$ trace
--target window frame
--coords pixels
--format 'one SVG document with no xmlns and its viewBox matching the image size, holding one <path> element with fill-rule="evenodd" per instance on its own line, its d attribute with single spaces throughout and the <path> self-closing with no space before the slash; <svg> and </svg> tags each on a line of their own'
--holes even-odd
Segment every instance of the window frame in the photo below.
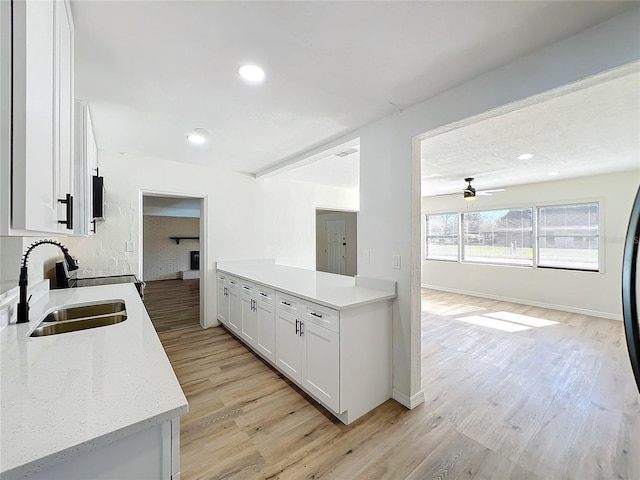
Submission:
<svg viewBox="0 0 640 480">
<path fill-rule="evenodd" d="M 468 208 L 473 205 L 467 205 L 467 209 L 427 211 L 423 213 L 425 219 L 423 253 L 423 261 L 441 261 L 463 263 L 474 265 L 482 265 L 512 268 L 527 268 L 551 270 L 560 270 L 576 272 L 598 273 L 602 274 L 606 273 L 606 248 L 605 243 L 606 231 L 603 235 L 605 222 L 606 199 L 602 197 L 588 197 L 565 200 L 554 200 L 531 203 L 518 203 L 502 207 Z M 586 205 L 598 203 L 598 270 L 539 265 L 539 256 L 538 213 L 540 208 L 561 206 Z M 533 245 L 533 265 L 527 265 L 508 263 L 463 260 L 463 214 L 495 210 L 532 209 Z M 458 253 L 457 260 L 428 258 L 426 250 L 427 246 L 426 219 L 427 215 L 440 215 L 450 213 L 456 213 L 458 217 Z"/>
<path fill-rule="evenodd" d="M 535 225 L 535 216 L 536 207 L 529 205 L 516 205 L 518 206 L 496 207 L 469 210 L 461 212 L 460 225 L 459 263 L 464 264 L 486 265 L 497 266 L 525 268 L 535 268 L 536 264 Z M 508 211 L 510 210 L 531 210 L 531 245 L 532 253 L 531 264 L 527 264 L 505 261 L 491 261 L 491 259 L 475 260 L 464 259 L 464 250 L 465 246 L 464 239 L 464 215 L 469 214 L 499 211 Z"/>
<path fill-rule="evenodd" d="M 460 247 L 461 225 L 461 212 L 457 211 L 451 211 L 438 212 L 424 213 L 424 219 L 425 219 L 423 253 L 424 260 L 435 261 L 456 262 L 460 262 Z M 448 238 L 445 236 L 434 236 L 428 234 L 428 216 L 441 216 L 444 215 L 455 215 L 457 224 L 456 233 L 456 251 L 457 253 L 456 258 L 430 258 L 428 255 L 428 242 L 429 238 L 439 237 L 442 238 Z"/>
<path fill-rule="evenodd" d="M 603 199 L 595 199 L 593 200 L 585 200 L 562 203 L 553 202 L 541 204 L 535 206 L 535 215 L 536 219 L 535 228 L 535 263 L 537 268 L 555 270 L 578 271 L 596 273 L 604 273 L 603 259 L 605 258 L 604 253 L 604 243 L 601 235 L 603 224 Z M 540 263 L 540 249 L 539 244 L 540 234 L 539 217 L 540 209 L 558 207 L 573 207 L 583 205 L 598 205 L 598 233 L 596 237 L 598 241 L 597 256 L 597 269 L 563 266 L 544 265 Z"/>
</svg>

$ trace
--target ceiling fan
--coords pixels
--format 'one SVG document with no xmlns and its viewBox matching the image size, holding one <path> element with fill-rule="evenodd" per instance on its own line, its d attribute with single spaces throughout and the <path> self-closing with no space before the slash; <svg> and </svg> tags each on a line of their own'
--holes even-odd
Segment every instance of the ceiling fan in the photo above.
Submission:
<svg viewBox="0 0 640 480">
<path fill-rule="evenodd" d="M 504 188 L 487 190 L 481 190 L 477 191 L 470 183 L 475 179 L 472 177 L 468 177 L 463 180 L 469 184 L 464 188 L 463 192 L 463 196 L 465 200 L 469 201 L 473 201 L 477 195 L 490 196 L 494 193 L 503 192 L 506 190 Z"/>
<path fill-rule="evenodd" d="M 463 198 L 468 201 L 474 201 L 476 196 L 491 196 L 492 194 L 505 191 L 505 189 L 503 188 L 487 190 L 477 190 L 473 187 L 471 183 L 474 179 L 473 177 L 468 177 L 463 180 L 469 184 L 463 189 Z M 442 194 L 438 196 L 450 196 L 457 195 L 459 194 Z"/>
</svg>

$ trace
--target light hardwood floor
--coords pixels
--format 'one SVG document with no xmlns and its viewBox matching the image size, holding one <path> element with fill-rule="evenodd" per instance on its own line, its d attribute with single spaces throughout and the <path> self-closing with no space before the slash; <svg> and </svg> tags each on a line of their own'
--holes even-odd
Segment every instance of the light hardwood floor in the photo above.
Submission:
<svg viewBox="0 0 640 480">
<path fill-rule="evenodd" d="M 199 279 L 193 279 L 187 280 L 178 279 L 174 280 L 146 281 L 143 301 L 148 312 L 153 321 L 156 331 L 160 332 L 199 325 L 200 304 L 199 299 Z"/>
<path fill-rule="evenodd" d="M 257 357 L 223 328 L 201 329 L 198 325 L 168 329 L 172 318 L 163 318 L 162 309 L 155 310 L 153 296 L 145 299 L 153 320 L 164 327 L 159 334 L 189 402 L 189 413 L 182 418 L 181 445 L 182 479 L 492 479 L 496 480 L 559 479 L 640 479 L 640 403 L 626 355 L 621 322 L 439 292 L 423 290 L 422 369 L 426 403 L 410 411 L 391 400 L 349 426 L 345 426 Z M 511 333 L 460 321 L 460 317 L 489 314 L 506 311 L 559 323 Z"/>
</svg>

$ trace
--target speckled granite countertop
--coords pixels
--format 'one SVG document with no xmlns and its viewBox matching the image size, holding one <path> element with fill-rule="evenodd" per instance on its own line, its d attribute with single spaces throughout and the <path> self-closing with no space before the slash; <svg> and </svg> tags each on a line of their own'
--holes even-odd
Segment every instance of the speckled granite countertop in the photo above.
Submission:
<svg viewBox="0 0 640 480">
<path fill-rule="evenodd" d="M 0 476 L 5 480 L 24 477 L 61 461 L 182 415 L 188 411 L 187 401 L 141 300 L 133 284 L 123 284 L 52 291 L 30 307 L 31 323 L 17 325 L 12 324 L 0 331 L 0 369 L 1 378 L 0 401 Z M 120 324 L 49 336 L 31 338 L 27 335 L 39 324 L 39 319 L 58 306 L 116 299 L 125 301 L 128 318 Z"/>
</svg>

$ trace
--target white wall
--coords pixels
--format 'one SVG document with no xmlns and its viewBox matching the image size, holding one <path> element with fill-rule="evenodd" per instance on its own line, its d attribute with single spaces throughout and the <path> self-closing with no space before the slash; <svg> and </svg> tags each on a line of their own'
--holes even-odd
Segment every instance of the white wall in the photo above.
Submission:
<svg viewBox="0 0 640 480">
<path fill-rule="evenodd" d="M 140 190 L 207 196 L 208 212 L 205 246 L 201 240 L 201 249 L 208 248 L 209 256 L 201 267 L 212 292 L 215 287 L 215 262 L 221 260 L 272 257 L 280 263 L 315 269 L 315 211 L 318 205 L 344 209 L 357 209 L 357 192 L 276 179 L 258 180 L 248 175 L 206 166 L 180 163 L 162 159 L 128 156 L 99 151 L 100 170 L 105 180 L 105 221 L 98 224 L 96 236 L 67 239 L 70 249 L 81 261 L 79 276 L 109 275 L 131 273 L 139 275 L 139 247 L 138 243 L 141 215 Z M 205 321 L 206 326 L 217 326 L 215 294 L 205 295 L 208 311 L 213 313 Z M 124 252 L 127 240 L 135 243 L 135 252 Z"/>
<path fill-rule="evenodd" d="M 182 240 L 178 243 L 169 237 L 174 236 L 180 236 L 199 237 L 200 218 L 143 215 L 143 281 L 174 279 L 181 278 L 180 272 L 190 269 L 190 251 L 200 251 L 200 240 L 186 239 Z"/>
<path fill-rule="evenodd" d="M 419 144 L 416 137 L 433 130 L 511 104 L 509 108 L 514 109 L 528 98 L 640 59 L 640 45 L 637 40 L 640 9 L 636 9 L 503 66 L 414 106 L 397 112 L 362 128 L 286 160 L 286 165 L 302 160 L 315 153 L 358 137 L 361 145 L 360 184 L 359 250 L 371 250 L 370 264 L 365 264 L 359 259 L 359 275 L 395 280 L 398 284 L 398 296 L 394 304 L 393 333 L 393 383 L 394 397 L 406 404 L 414 405 L 423 399 L 421 388 L 420 296 L 422 251 L 421 244 L 421 214 Z M 402 269 L 394 270 L 391 263 L 392 254 L 402 255 Z"/>
<path fill-rule="evenodd" d="M 403 110 L 287 160 L 287 164 L 306 159 L 311 155 L 359 137 L 361 145 L 360 208 L 346 205 L 341 208 L 359 210 L 359 249 L 371 251 L 369 264 L 358 263 L 359 275 L 395 280 L 398 284 L 398 296 L 393 308 L 393 395 L 405 403 L 418 403 L 421 397 L 420 289 L 422 260 L 419 143 L 414 137 L 429 131 L 606 71 L 639 59 L 638 29 L 640 9 L 635 9 L 600 25 L 517 60 L 414 106 Z M 100 166 L 105 178 L 107 193 L 107 222 L 99 225 L 96 238 L 74 240 L 72 252 L 82 255 L 85 265 L 93 264 L 89 270 L 107 273 L 136 273 L 136 254 L 123 253 L 125 240 L 137 240 L 139 211 L 137 193 L 140 188 L 166 191 L 203 193 L 209 196 L 208 247 L 212 253 L 205 268 L 213 287 L 213 261 L 223 259 L 274 256 L 291 264 L 315 268 L 315 214 L 307 216 L 308 209 L 318 206 L 337 207 L 333 205 L 314 205 L 300 197 L 307 189 L 295 186 L 284 191 L 266 186 L 275 179 L 259 183 L 247 175 L 193 165 L 176 164 L 172 162 L 101 153 Z M 402 255 L 402 269 L 392 269 L 392 254 Z M 206 299 L 210 311 L 215 311 L 215 299 L 213 294 Z"/>
<path fill-rule="evenodd" d="M 316 214 L 316 270 L 328 272 L 327 234 L 325 230 L 326 221 L 339 220 L 345 221 L 345 236 L 346 240 L 345 257 L 345 275 L 354 276 L 357 274 L 357 258 L 358 254 L 357 243 L 357 212 L 346 212 L 318 210 Z"/>
<path fill-rule="evenodd" d="M 425 213 L 442 213 L 448 211 L 464 211 L 468 208 L 472 210 L 599 201 L 602 229 L 599 236 L 604 256 L 601 260 L 601 272 L 588 272 L 552 269 L 462 263 L 422 260 L 422 284 L 427 287 L 482 296 L 617 319 L 621 319 L 621 304 L 620 300 L 623 245 L 632 205 L 640 180 L 640 169 L 636 171 L 541 183 L 507 187 L 507 191 L 491 196 L 479 196 L 470 206 L 460 197 L 422 197 L 423 221 Z M 421 246 L 424 253 L 424 226 Z"/>
</svg>

